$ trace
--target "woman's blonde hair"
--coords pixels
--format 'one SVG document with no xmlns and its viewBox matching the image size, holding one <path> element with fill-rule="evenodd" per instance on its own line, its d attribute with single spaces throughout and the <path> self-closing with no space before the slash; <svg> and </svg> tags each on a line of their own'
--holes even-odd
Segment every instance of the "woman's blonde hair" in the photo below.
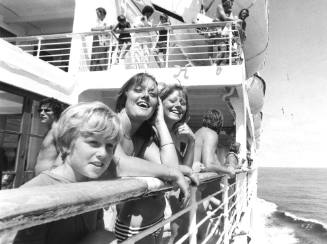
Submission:
<svg viewBox="0 0 327 244">
<path fill-rule="evenodd" d="M 57 145 L 62 155 L 63 160 L 66 156 L 65 147 L 67 150 L 71 146 L 75 139 L 79 136 L 88 136 L 96 134 L 101 134 L 108 140 L 112 141 L 116 145 L 120 141 L 121 135 L 121 124 L 117 114 L 112 111 L 109 107 L 101 102 L 95 101 L 97 102 L 86 102 L 73 105 L 64 110 L 54 128 L 54 135 Z"/>
</svg>

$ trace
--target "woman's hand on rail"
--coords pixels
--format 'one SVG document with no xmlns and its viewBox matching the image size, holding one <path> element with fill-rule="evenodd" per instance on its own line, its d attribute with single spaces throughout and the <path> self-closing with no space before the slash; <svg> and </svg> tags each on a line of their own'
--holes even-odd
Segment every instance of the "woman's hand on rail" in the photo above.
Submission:
<svg viewBox="0 0 327 244">
<path fill-rule="evenodd" d="M 228 173 L 227 173 L 230 178 L 234 178 L 236 174 L 236 170 L 231 166 L 228 166 L 227 169 Z"/>
<path fill-rule="evenodd" d="M 183 175 L 188 177 L 191 181 L 191 184 L 197 186 L 200 184 L 199 178 L 197 173 L 194 171 L 189 167 L 185 165 L 179 165 L 179 169 L 183 174 Z"/>
<path fill-rule="evenodd" d="M 176 181 L 175 181 L 178 186 L 179 186 L 181 191 L 180 197 L 179 201 L 180 199 L 182 206 L 186 206 L 188 203 L 190 199 L 190 194 L 189 185 L 185 179 L 183 174 L 178 170 L 176 169 L 170 169 L 175 171 L 174 172 L 176 176 Z"/>
<path fill-rule="evenodd" d="M 206 167 L 205 166 L 204 164 L 198 161 L 194 161 L 196 162 L 193 162 L 192 168 L 193 172 L 197 173 L 204 172 Z"/>
</svg>

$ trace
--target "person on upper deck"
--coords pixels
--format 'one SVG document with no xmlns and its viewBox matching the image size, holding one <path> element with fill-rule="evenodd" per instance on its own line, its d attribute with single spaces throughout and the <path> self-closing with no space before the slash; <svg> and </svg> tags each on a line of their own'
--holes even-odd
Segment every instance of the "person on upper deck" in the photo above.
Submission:
<svg viewBox="0 0 327 244">
<path fill-rule="evenodd" d="M 40 186 L 72 183 L 89 181 L 99 178 L 107 169 L 113 156 L 114 151 L 121 137 L 120 122 L 118 116 L 107 106 L 100 102 L 92 102 L 90 103 L 82 103 L 71 106 L 64 111 L 53 130 L 54 137 L 62 156 L 63 164 L 53 169 L 43 172 L 36 177 L 21 186 L 21 188 Z M 19 231 L 14 240 L 14 244 L 71 244 L 83 242 L 84 243 L 96 243 L 92 241 L 102 239 L 102 243 L 108 243 L 114 239 L 114 234 L 104 230 L 103 215 L 102 210 L 96 210 L 75 216 L 36 226 Z"/>
<path fill-rule="evenodd" d="M 217 62 L 216 60 L 217 65 L 226 64 L 228 64 L 228 50 L 233 47 L 228 46 L 229 42 L 228 38 L 231 38 L 232 34 L 232 24 L 228 23 L 223 27 L 222 26 L 221 31 L 218 36 L 220 40 L 218 42 L 218 47 Z M 217 6 L 217 17 L 215 21 L 233 21 L 237 19 L 237 18 L 232 15 L 232 9 L 234 1 L 235 0 L 222 0 L 222 3 Z"/>
<path fill-rule="evenodd" d="M 53 98 L 46 98 L 42 100 L 41 99 L 38 110 L 40 118 L 40 122 L 47 127 L 47 133 L 41 145 L 41 148 L 38 154 L 36 163 L 35 168 L 35 175 L 39 175 L 42 171 L 50 169 L 62 164 L 61 156 L 59 156 L 60 152 L 55 140 L 54 133 L 57 122 L 64 107 L 62 103 L 57 100 Z"/>
<path fill-rule="evenodd" d="M 219 21 L 231 21 L 235 20 L 235 18 L 232 14 L 232 9 L 234 2 L 234 0 L 221 0 L 221 4 L 218 4 L 217 9 L 217 16 L 216 16 Z"/>
<path fill-rule="evenodd" d="M 152 26 L 152 20 L 151 18 L 154 12 L 154 9 L 150 5 L 146 5 L 142 10 L 142 16 L 138 17 L 135 22 L 134 25 L 135 28 L 150 27 Z M 135 42 L 139 42 L 138 43 L 147 45 L 147 42 L 151 42 L 151 36 L 148 35 L 151 33 L 143 32 L 139 32 L 141 33 L 136 33 L 136 38 Z"/>
<path fill-rule="evenodd" d="M 248 16 L 249 18 L 249 10 L 247 9 L 242 9 L 239 13 L 238 17 L 241 22 L 240 24 L 239 22 L 238 29 L 240 33 L 240 37 L 242 44 L 246 39 L 246 22 L 245 20 Z"/>
<path fill-rule="evenodd" d="M 150 32 L 138 32 L 140 33 L 135 33 L 135 44 L 137 44 L 139 49 L 138 54 L 139 58 L 139 62 L 142 62 L 149 63 L 149 59 L 150 51 L 154 46 L 154 37 L 152 37 L 152 33 Z M 149 5 L 146 5 L 142 10 L 142 16 L 138 17 L 133 25 L 136 28 L 152 27 L 152 20 L 151 18 L 154 12 L 154 8 Z"/>
<path fill-rule="evenodd" d="M 120 53 L 124 46 L 125 43 L 126 45 L 125 50 L 122 56 L 122 59 L 124 59 L 131 46 L 131 34 L 129 33 L 120 33 L 118 39 L 119 47 L 118 45 L 117 59 L 117 63 L 119 62 L 120 54 Z M 120 15 L 117 17 L 118 23 L 114 28 L 113 31 L 116 31 L 117 29 L 121 31 L 123 31 L 126 29 L 131 28 L 131 26 L 129 22 L 127 21 L 125 16 L 124 15 Z"/>
<path fill-rule="evenodd" d="M 179 186 L 184 196 L 183 205 L 189 200 L 189 189 L 183 175 L 178 168 L 178 158 L 174 144 L 164 119 L 162 103 L 158 95 L 158 85 L 156 79 L 152 76 L 146 73 L 138 73 L 129 79 L 122 87 L 118 95 L 116 106 L 116 110 L 119 114 L 122 124 L 123 137 L 116 149 L 113 160 L 116 171 L 119 176 L 148 176 L 157 177 L 161 179 L 176 182 Z M 155 196 L 131 201 L 121 204 L 118 208 L 118 214 L 115 227 L 115 233 L 118 240 L 122 241 L 139 232 L 149 228 L 163 219 L 165 207 L 165 199 L 163 193 Z M 139 243 L 160 243 L 163 231 L 161 227 L 159 230 L 141 240 Z M 157 139 L 155 141 L 155 130 Z"/>
<path fill-rule="evenodd" d="M 191 129 L 187 124 L 189 117 L 189 106 L 187 92 L 182 86 L 176 84 L 174 85 L 164 85 L 159 94 L 162 101 L 165 121 L 167 125 L 178 155 L 180 167 L 180 169 L 185 175 L 189 175 L 192 180 L 196 185 L 199 183 L 197 178 L 195 178 L 191 168 L 193 164 L 195 136 Z M 185 214 L 171 223 L 171 232 L 170 243 L 175 242 L 188 232 L 188 221 L 189 223 L 188 215 Z M 167 195 L 173 215 L 184 208 L 178 203 L 179 191 L 171 191 Z"/>
<path fill-rule="evenodd" d="M 108 52 L 110 44 L 110 39 L 111 37 L 109 33 L 103 33 L 99 34 L 96 34 L 93 36 L 92 51 L 90 67 L 90 71 L 97 71 L 106 70 L 108 65 Z M 105 18 L 106 18 L 107 12 L 103 7 L 98 7 L 96 10 L 96 15 L 97 17 L 95 25 L 91 30 L 94 31 L 104 31 L 112 28 L 113 27 L 108 25 Z M 113 49 L 112 52 L 114 51 Z M 110 57 L 111 59 L 111 54 Z"/>
<path fill-rule="evenodd" d="M 155 54 L 154 57 L 159 67 L 164 67 L 164 63 L 166 62 L 166 58 L 167 48 L 168 42 L 167 44 L 168 38 L 168 30 L 166 29 L 160 29 L 159 31 L 158 40 L 154 50 Z M 171 25 L 171 24 L 167 15 L 165 14 L 161 14 L 160 17 L 160 21 L 158 25 L 156 26 L 166 26 Z M 163 61 L 160 61 L 159 54 L 162 53 L 162 55 Z"/>
</svg>

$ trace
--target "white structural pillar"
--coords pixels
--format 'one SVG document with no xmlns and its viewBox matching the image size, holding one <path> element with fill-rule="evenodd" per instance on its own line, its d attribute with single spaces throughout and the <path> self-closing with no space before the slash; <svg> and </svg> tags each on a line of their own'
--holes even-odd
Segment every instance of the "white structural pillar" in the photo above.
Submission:
<svg viewBox="0 0 327 244">
<path fill-rule="evenodd" d="M 96 12 L 97 7 L 103 7 L 107 13 L 105 21 L 108 25 L 115 25 L 117 22 L 117 16 L 121 10 L 119 1 L 109 0 L 94 0 L 90 1 L 80 0 L 75 0 L 75 6 L 73 28 L 73 33 L 77 33 L 90 32 L 93 27 L 95 26 L 97 17 Z M 89 62 L 91 56 L 92 46 L 92 41 L 93 39 L 91 35 L 86 37 L 79 35 L 74 35 L 71 42 L 71 48 L 69 64 L 69 71 L 75 73 L 81 70 L 86 71 L 88 70 Z"/>
<path fill-rule="evenodd" d="M 242 142 L 240 148 L 240 158 L 246 158 L 246 129 L 246 105 L 243 98 L 244 94 L 244 89 L 243 85 L 236 88 L 237 90 L 238 96 L 236 97 L 231 97 L 230 100 L 236 115 L 235 121 L 236 131 L 236 142 Z"/>
</svg>

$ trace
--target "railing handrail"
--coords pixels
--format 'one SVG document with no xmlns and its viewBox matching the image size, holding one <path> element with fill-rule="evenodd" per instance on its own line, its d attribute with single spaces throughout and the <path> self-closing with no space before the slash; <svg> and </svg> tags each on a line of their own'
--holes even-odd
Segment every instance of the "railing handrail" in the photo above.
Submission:
<svg viewBox="0 0 327 244">
<path fill-rule="evenodd" d="M 50 39 L 71 38 L 75 36 L 85 36 L 98 34 L 115 33 L 135 33 L 148 32 L 162 30 L 172 30 L 189 29 L 193 28 L 195 29 L 199 28 L 222 27 L 229 23 L 236 23 L 240 22 L 236 20 L 234 21 L 225 21 L 208 23 L 200 24 L 190 24 L 174 25 L 147 27 L 129 28 L 128 30 L 120 31 L 118 30 L 114 32 L 111 29 L 99 31 L 98 30 L 86 32 L 68 33 L 53 34 L 43 35 L 28 36 L 14 37 L 7 37 L 1 38 L 9 42 L 14 41 L 26 41 L 39 39 L 44 40 Z"/>
<path fill-rule="evenodd" d="M 45 186 L 20 188 L 0 191 L 0 235 L 8 231 L 15 231 L 73 216 L 98 209 L 108 205 L 122 202 L 171 190 L 173 186 L 156 178 L 148 177 L 126 177 L 122 179 L 66 184 L 51 185 Z M 199 178 L 202 183 L 210 181 L 220 177 L 215 173 L 200 173 Z"/>
</svg>

